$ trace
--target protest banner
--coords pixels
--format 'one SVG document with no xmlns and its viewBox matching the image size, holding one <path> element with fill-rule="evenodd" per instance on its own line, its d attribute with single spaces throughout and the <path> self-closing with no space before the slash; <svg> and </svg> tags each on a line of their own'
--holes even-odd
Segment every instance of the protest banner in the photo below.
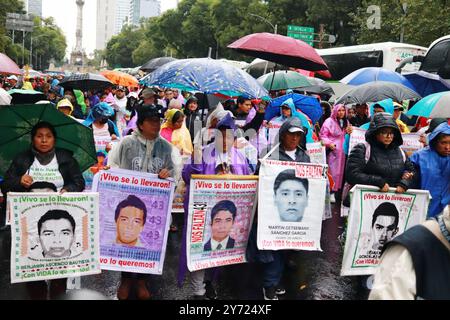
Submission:
<svg viewBox="0 0 450 320">
<path fill-rule="evenodd" d="M 343 276 L 368 275 L 373 274 L 379 263 L 382 248 L 384 244 L 413 226 L 421 223 L 425 221 L 430 197 L 429 192 L 422 190 L 409 190 L 404 194 L 395 193 L 395 189 L 391 187 L 391 191 L 386 193 L 379 192 L 377 187 L 371 186 L 357 185 L 352 188 L 352 198 L 348 221 L 348 225 L 341 274 Z"/>
<path fill-rule="evenodd" d="M 94 176 L 93 189 L 100 194 L 100 261 L 101 269 L 151 274 L 162 274 L 166 249 L 174 187 L 174 179 L 159 179 L 156 174 L 119 169 L 112 169 L 105 171 L 101 171 Z"/>
<path fill-rule="evenodd" d="M 259 249 L 277 250 L 286 249 L 293 249 L 314 251 L 321 250 L 320 243 L 322 220 L 324 214 L 327 179 L 327 166 L 319 164 L 301 163 L 271 160 L 262 160 L 261 164 L 258 197 L 258 221 L 257 244 Z"/>
<path fill-rule="evenodd" d="M 188 269 L 192 271 L 246 262 L 246 248 L 256 206 L 256 198 L 258 182 L 258 176 L 210 175 L 191 175 L 189 210 L 186 236 Z"/>
<path fill-rule="evenodd" d="M 103 152 L 106 156 L 107 151 L 106 151 L 108 144 L 110 144 L 112 140 L 108 132 L 106 135 L 94 135 L 94 140 L 95 144 L 96 152 Z"/>
<path fill-rule="evenodd" d="M 366 130 L 361 129 L 357 127 L 353 127 L 353 130 L 349 140 L 349 147 L 348 154 L 350 154 L 355 145 L 359 144 L 360 143 L 364 143 L 365 141 L 365 134 Z"/>
<path fill-rule="evenodd" d="M 98 193 L 16 193 L 10 192 L 8 196 L 12 222 L 11 228 L 12 234 L 11 261 L 11 283 L 45 280 L 80 276 L 100 273 L 99 256 L 99 220 Z"/>
<path fill-rule="evenodd" d="M 404 151 L 407 156 L 407 157 L 411 157 L 412 154 L 417 151 L 423 148 L 424 146 L 420 141 L 420 134 L 416 133 L 410 133 L 406 134 L 402 134 L 403 141 L 403 145 L 399 147 Z"/>
<path fill-rule="evenodd" d="M 306 146 L 307 150 L 307 154 L 309 155 L 311 163 L 320 164 L 326 164 L 326 148 L 319 142 L 315 142 L 317 143 L 307 143 Z"/>
</svg>

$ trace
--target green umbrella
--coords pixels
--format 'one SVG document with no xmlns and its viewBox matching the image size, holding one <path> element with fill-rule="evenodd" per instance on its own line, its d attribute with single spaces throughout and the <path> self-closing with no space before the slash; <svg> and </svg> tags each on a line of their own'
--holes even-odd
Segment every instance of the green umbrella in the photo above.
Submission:
<svg viewBox="0 0 450 320">
<path fill-rule="evenodd" d="M 17 154 L 30 148 L 31 144 L 31 130 L 34 125 L 40 121 L 47 121 L 55 127 L 57 136 L 56 141 L 56 147 L 63 148 L 72 151 L 75 158 L 79 163 L 81 171 L 84 171 L 97 162 L 95 146 L 92 129 L 88 128 L 72 118 L 65 115 L 59 111 L 51 104 L 37 104 L 27 105 L 4 106 L 0 106 L 0 176 L 4 176 L 12 161 Z"/>
<path fill-rule="evenodd" d="M 266 74 L 257 79 L 257 80 L 262 86 L 268 90 L 281 90 L 292 89 L 300 87 L 310 86 L 314 85 L 308 81 L 307 77 L 304 76 L 297 72 L 292 71 L 288 71 L 280 70 L 282 71 L 277 71 Z"/>
</svg>

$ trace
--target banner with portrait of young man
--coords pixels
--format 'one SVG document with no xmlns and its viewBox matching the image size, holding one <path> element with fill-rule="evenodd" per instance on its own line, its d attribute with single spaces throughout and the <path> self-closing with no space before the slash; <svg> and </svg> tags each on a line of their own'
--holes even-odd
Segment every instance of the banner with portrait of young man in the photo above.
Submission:
<svg viewBox="0 0 450 320">
<path fill-rule="evenodd" d="M 260 250 L 274 250 L 291 249 L 315 251 L 321 251 L 320 243 L 322 220 L 324 215 L 327 180 L 327 165 L 319 164 L 289 162 L 273 160 L 262 160 L 259 176 L 257 245 Z"/>
<path fill-rule="evenodd" d="M 157 175 L 148 173 L 119 169 L 111 169 L 104 171 L 100 171 L 94 178 L 92 189 L 100 193 L 100 261 L 101 269 L 151 274 L 162 274 L 169 230 L 173 195 L 175 184 L 174 179 L 159 179 Z"/>
<path fill-rule="evenodd" d="M 373 274 L 380 261 L 381 251 L 385 243 L 391 240 L 408 229 L 425 221 L 430 197 L 429 192 L 422 190 L 409 190 L 404 194 L 395 193 L 394 187 L 387 193 L 379 192 L 377 187 L 372 186 L 356 185 L 351 189 L 351 202 L 341 274 L 343 276 L 369 275 Z"/>
<path fill-rule="evenodd" d="M 10 192 L 7 202 L 11 216 L 12 245 L 11 250 L 11 283 L 75 277 L 100 273 L 99 256 L 99 220 L 98 193 L 43 193 L 39 192 L 33 193 L 16 193 Z"/>
<path fill-rule="evenodd" d="M 186 237 L 188 270 L 193 271 L 227 265 L 242 263 L 246 262 L 246 250 L 256 205 L 256 201 L 258 182 L 258 176 L 212 175 L 193 175 L 191 180 L 188 219 Z"/>
</svg>

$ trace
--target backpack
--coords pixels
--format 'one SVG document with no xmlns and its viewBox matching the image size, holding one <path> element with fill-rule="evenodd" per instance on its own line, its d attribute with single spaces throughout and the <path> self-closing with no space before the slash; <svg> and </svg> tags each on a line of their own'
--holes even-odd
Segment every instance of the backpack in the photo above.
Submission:
<svg viewBox="0 0 450 320">
<path fill-rule="evenodd" d="M 343 205 L 343 206 L 350 207 L 350 191 L 353 187 L 355 185 L 350 184 L 346 182 L 345 181 L 342 193 Z M 365 145 L 366 152 L 365 150 L 365 164 L 369 163 L 371 152 L 371 148 L 370 144 L 366 141 L 365 141 L 361 143 Z M 400 149 L 402 156 L 404 162 L 406 162 L 407 158 L 405 153 L 400 147 Z"/>
</svg>

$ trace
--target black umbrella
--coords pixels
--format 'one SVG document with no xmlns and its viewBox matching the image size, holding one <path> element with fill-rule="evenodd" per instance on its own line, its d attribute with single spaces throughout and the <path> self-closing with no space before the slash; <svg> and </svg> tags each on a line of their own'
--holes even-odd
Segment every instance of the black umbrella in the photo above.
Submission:
<svg viewBox="0 0 450 320">
<path fill-rule="evenodd" d="M 103 89 L 108 87 L 113 86 L 113 83 L 103 76 L 98 74 L 88 73 L 81 74 L 74 74 L 70 76 L 63 79 L 59 84 L 62 87 L 66 89 L 77 89 L 82 91 L 86 91 L 94 89 Z"/>
<path fill-rule="evenodd" d="M 325 81 L 324 80 L 312 77 L 307 77 L 307 80 L 313 85 L 309 86 L 304 86 L 296 88 L 296 89 L 310 93 L 317 94 L 322 94 L 331 96 L 335 94 L 335 93 L 332 87 Z"/>
<path fill-rule="evenodd" d="M 41 92 L 32 90 L 31 90 L 14 89 L 7 92 L 12 96 L 11 105 L 22 104 L 33 104 L 37 102 L 43 100 L 47 100 L 46 95 Z"/>
<path fill-rule="evenodd" d="M 160 58 L 155 58 L 150 60 L 142 66 L 141 66 L 140 70 L 144 71 L 145 72 L 152 72 L 161 66 L 167 63 L 177 60 L 176 58 L 168 57 L 158 57 Z"/>
<path fill-rule="evenodd" d="M 338 104 L 360 104 L 381 101 L 389 98 L 399 102 L 407 100 L 421 99 L 421 96 L 414 91 L 403 85 L 391 82 L 378 81 L 374 82 L 370 82 L 356 87 L 346 93 L 335 102 Z"/>
</svg>

